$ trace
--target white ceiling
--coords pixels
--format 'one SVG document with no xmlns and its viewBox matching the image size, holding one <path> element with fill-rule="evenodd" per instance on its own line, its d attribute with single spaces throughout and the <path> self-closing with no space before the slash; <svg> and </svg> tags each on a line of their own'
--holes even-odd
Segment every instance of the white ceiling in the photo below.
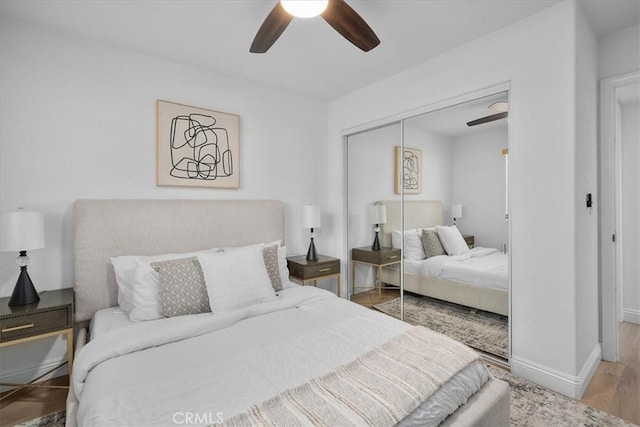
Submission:
<svg viewBox="0 0 640 427">
<path fill-rule="evenodd" d="M 6 20 L 27 22 L 63 31 L 72 35 L 94 39 L 117 46 L 323 100 L 335 99 L 514 22 L 555 4 L 559 0 L 421 0 L 382 0 L 374 1 L 348 0 L 349 4 L 369 23 L 381 40 L 381 45 L 366 54 L 349 43 L 320 18 L 295 18 L 275 45 L 265 54 L 250 54 L 249 47 L 258 28 L 277 0 L 172 0 L 162 1 L 140 0 L 117 1 L 109 0 L 1 0 L 0 16 Z M 598 31 L 606 32 L 637 23 L 640 0 L 580 0 L 587 3 L 587 13 L 596 13 L 601 24 Z"/>
</svg>

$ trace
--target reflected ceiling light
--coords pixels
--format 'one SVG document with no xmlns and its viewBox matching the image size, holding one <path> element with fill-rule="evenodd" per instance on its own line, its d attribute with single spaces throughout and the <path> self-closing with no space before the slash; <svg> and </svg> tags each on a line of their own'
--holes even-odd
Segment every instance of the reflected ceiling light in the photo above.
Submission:
<svg viewBox="0 0 640 427">
<path fill-rule="evenodd" d="M 284 9 L 290 14 L 296 17 L 307 18 L 318 16 L 324 12 L 328 4 L 328 0 L 281 0 L 281 3 Z"/>
<path fill-rule="evenodd" d="M 488 108 L 500 112 L 507 112 L 508 110 L 508 102 L 506 101 L 497 101 L 491 104 L 490 104 Z"/>
</svg>

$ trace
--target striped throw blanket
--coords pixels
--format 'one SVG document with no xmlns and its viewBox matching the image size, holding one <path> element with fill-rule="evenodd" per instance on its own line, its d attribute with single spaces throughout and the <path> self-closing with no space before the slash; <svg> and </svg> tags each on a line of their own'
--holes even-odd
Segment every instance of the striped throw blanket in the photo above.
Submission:
<svg viewBox="0 0 640 427">
<path fill-rule="evenodd" d="M 273 397 L 226 421 L 224 426 L 248 426 L 252 425 L 267 426 L 336 426 L 359 425 L 393 426 L 412 412 L 444 383 L 479 357 L 477 353 L 458 342 L 420 326 L 416 326 L 351 362 L 334 371 Z"/>
</svg>

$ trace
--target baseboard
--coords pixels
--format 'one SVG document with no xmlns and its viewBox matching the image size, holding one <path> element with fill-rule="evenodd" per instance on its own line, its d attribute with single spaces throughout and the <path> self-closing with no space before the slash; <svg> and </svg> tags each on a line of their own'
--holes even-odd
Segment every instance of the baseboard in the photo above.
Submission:
<svg viewBox="0 0 640 427">
<path fill-rule="evenodd" d="M 60 365 L 66 361 L 66 354 L 59 358 L 53 358 L 46 360 L 41 364 L 34 366 L 8 372 L 3 372 L 0 376 L 0 383 L 7 383 L 22 384 L 27 383 Z M 68 374 L 67 364 L 55 370 L 38 381 L 39 382 Z M 8 386 L 0 386 L 0 392 L 8 391 L 13 388 Z"/>
<path fill-rule="evenodd" d="M 578 376 L 570 375 L 525 359 L 514 355 L 510 358 L 511 372 L 515 375 L 527 379 L 569 397 L 579 400 L 584 393 L 601 360 L 602 352 L 599 342 L 593 350 L 585 362 Z"/>
<path fill-rule="evenodd" d="M 623 321 L 636 324 L 640 324 L 640 310 L 637 310 L 628 308 L 624 308 L 623 311 Z"/>
</svg>

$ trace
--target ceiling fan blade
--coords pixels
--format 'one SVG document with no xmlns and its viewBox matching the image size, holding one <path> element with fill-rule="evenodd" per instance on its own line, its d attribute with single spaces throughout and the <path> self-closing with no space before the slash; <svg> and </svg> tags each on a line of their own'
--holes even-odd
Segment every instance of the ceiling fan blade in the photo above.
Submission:
<svg viewBox="0 0 640 427">
<path fill-rule="evenodd" d="M 374 32 L 361 16 L 342 0 L 330 0 L 326 10 L 321 15 L 335 30 L 357 47 L 366 52 L 370 51 L 381 42 Z"/>
<path fill-rule="evenodd" d="M 286 12 L 279 1 L 278 1 L 259 29 L 254 39 L 250 48 L 250 52 L 255 53 L 265 53 L 277 40 L 287 27 L 293 18 L 293 16 Z"/>
<path fill-rule="evenodd" d="M 474 120 L 467 122 L 467 126 L 469 126 L 469 127 L 482 124 L 487 123 L 498 120 L 508 117 L 508 112 L 503 112 L 491 115 Z"/>
</svg>

